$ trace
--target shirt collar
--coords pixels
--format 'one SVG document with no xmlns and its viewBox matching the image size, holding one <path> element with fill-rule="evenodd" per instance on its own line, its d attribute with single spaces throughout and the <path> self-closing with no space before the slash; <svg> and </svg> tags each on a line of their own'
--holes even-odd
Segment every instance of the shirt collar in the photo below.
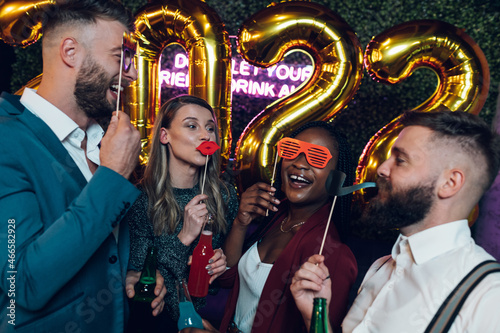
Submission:
<svg viewBox="0 0 500 333">
<path fill-rule="evenodd" d="M 470 240 L 471 234 L 470 229 L 468 226 L 468 221 L 465 219 L 447 223 L 421 231 L 409 237 L 404 236 L 400 234 L 392 249 L 392 256 L 394 260 L 401 251 L 401 247 L 407 241 L 412 255 L 416 264 L 422 264 L 444 253 L 453 249 L 464 245 Z"/>
<path fill-rule="evenodd" d="M 79 125 L 70 118 L 70 117 L 39 95 L 37 94 L 36 90 L 26 87 L 20 101 L 28 110 L 45 122 L 58 138 L 62 142 L 68 138 L 72 133 L 79 130 Z M 88 151 L 96 148 L 100 142 L 104 134 L 102 127 L 96 122 L 92 120 L 87 128 L 88 146 Z M 83 140 L 83 136 L 79 141 Z"/>
<path fill-rule="evenodd" d="M 42 97 L 37 94 L 36 90 L 26 87 L 20 101 L 28 110 L 45 122 L 56 135 L 60 141 L 62 141 L 79 126 L 67 115 Z"/>
</svg>

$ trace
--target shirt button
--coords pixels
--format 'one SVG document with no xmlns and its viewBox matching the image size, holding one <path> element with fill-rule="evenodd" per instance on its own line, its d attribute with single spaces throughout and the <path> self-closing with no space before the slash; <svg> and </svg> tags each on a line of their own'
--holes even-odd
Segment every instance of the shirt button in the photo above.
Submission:
<svg viewBox="0 0 500 333">
<path fill-rule="evenodd" d="M 403 268 L 399 267 L 396 269 L 396 273 L 399 277 L 400 276 L 403 274 Z"/>
<path fill-rule="evenodd" d="M 113 264 L 117 262 L 117 256 L 113 255 L 109 257 L 109 261 L 112 265 Z"/>
<path fill-rule="evenodd" d="M 393 282 L 392 282 L 390 282 L 387 287 L 387 288 L 391 290 L 392 288 L 393 290 L 394 284 Z"/>
</svg>

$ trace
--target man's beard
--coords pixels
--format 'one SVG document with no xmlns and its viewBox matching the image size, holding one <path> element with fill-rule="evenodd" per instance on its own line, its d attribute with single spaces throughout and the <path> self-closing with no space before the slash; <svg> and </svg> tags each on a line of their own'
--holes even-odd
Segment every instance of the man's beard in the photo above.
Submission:
<svg viewBox="0 0 500 333">
<path fill-rule="evenodd" d="M 386 229 L 403 228 L 417 223 L 423 220 L 427 215 L 432 207 L 434 200 L 434 192 L 436 180 L 421 184 L 394 192 L 391 184 L 383 178 L 379 178 L 377 185 L 380 191 L 384 191 L 387 195 L 383 201 L 376 197 L 370 201 L 361 218 L 361 223 L 367 225 L 375 225 L 381 228 Z"/>
<path fill-rule="evenodd" d="M 77 81 L 75 87 L 74 95 L 78 105 L 85 113 L 89 118 L 97 120 L 110 119 L 116 106 L 107 101 L 107 92 L 111 83 L 107 74 L 103 67 L 96 63 L 93 59 L 89 57 L 78 73 Z"/>
</svg>

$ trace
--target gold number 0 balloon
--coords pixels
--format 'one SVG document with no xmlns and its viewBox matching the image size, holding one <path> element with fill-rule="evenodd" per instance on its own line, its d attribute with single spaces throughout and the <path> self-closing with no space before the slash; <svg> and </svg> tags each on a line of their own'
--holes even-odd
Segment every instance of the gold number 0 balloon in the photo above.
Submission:
<svg viewBox="0 0 500 333">
<path fill-rule="evenodd" d="M 391 84 L 396 84 L 408 77 L 419 67 L 426 67 L 432 69 L 438 77 L 438 85 L 432 96 L 422 104 L 413 109 L 424 112 L 446 108 L 452 111 L 460 111 L 478 114 L 486 99 L 489 87 L 489 70 L 485 56 L 478 46 L 463 30 L 445 22 L 433 20 L 419 20 L 401 24 L 393 27 L 373 38 L 368 45 L 365 54 L 365 66 L 375 81 Z M 372 181 L 376 179 L 376 171 L 378 167 L 390 154 L 390 150 L 401 129 L 398 117 L 383 128 L 368 142 L 360 158 L 357 170 L 357 182 Z M 363 192 L 357 198 L 363 201 Z"/>
<path fill-rule="evenodd" d="M 143 151 L 140 158 L 144 164 L 147 160 L 147 156 L 150 131 L 156 114 L 159 108 L 159 97 L 160 87 L 158 77 L 158 64 L 161 53 L 168 44 L 175 43 L 181 44 L 189 53 L 189 93 L 205 99 L 215 110 L 219 122 L 223 162 L 228 161 L 231 144 L 231 115 L 230 94 L 231 74 L 230 70 L 231 60 L 231 52 L 229 38 L 224 25 L 219 16 L 206 4 L 199 0 L 155 1 L 141 8 L 136 15 L 136 39 L 138 43 L 137 61 L 138 79 L 128 88 L 125 105 L 132 121 L 140 131 L 143 144 Z"/>
<path fill-rule="evenodd" d="M 271 178 L 276 143 L 284 136 L 288 135 L 296 128 L 309 121 L 331 119 L 348 103 L 358 89 L 362 75 L 362 53 L 358 37 L 343 19 L 322 5 L 303 1 L 292 1 L 273 5 L 253 15 L 243 24 L 238 37 L 239 51 L 246 60 L 256 66 L 268 67 L 282 60 L 287 51 L 293 49 L 301 49 L 309 53 L 314 60 L 314 71 L 310 80 L 288 97 L 277 101 L 270 105 L 251 121 L 240 137 L 236 149 L 236 169 L 239 173 L 239 183 L 243 189 L 262 179 L 267 180 Z"/>
</svg>

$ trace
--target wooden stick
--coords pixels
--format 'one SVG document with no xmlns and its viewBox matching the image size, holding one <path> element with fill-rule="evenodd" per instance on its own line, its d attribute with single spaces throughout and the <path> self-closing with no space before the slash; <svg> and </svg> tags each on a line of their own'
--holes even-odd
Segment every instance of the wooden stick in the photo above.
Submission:
<svg viewBox="0 0 500 333">
<path fill-rule="evenodd" d="M 324 234 L 320 249 L 319 254 L 320 255 L 322 255 L 322 253 L 324 246 L 326 238 L 328 232 L 331 219 L 334 209 L 337 198 L 337 196 L 335 196 L 334 199 L 327 223 Z"/>
<path fill-rule="evenodd" d="M 278 150 L 275 157 L 275 161 L 273 171 L 271 182 L 271 186 L 273 186 L 275 179 L 275 175 L 277 166 L 278 154 Z M 269 210 L 270 209 L 266 209 L 266 217 L 268 216 Z"/>
<path fill-rule="evenodd" d="M 120 108 L 120 104 L 121 86 L 122 77 L 123 67 L 123 60 L 124 56 L 123 45 L 123 37 L 122 39 L 121 55 L 120 64 L 119 78 L 118 85 L 117 98 L 116 109 L 117 116 Z"/>
<path fill-rule="evenodd" d="M 203 177 L 202 182 L 201 194 L 204 194 L 204 187 L 205 183 L 206 175 L 208 160 L 209 155 L 206 155 L 206 161 L 205 166 L 204 173 Z"/>
</svg>

